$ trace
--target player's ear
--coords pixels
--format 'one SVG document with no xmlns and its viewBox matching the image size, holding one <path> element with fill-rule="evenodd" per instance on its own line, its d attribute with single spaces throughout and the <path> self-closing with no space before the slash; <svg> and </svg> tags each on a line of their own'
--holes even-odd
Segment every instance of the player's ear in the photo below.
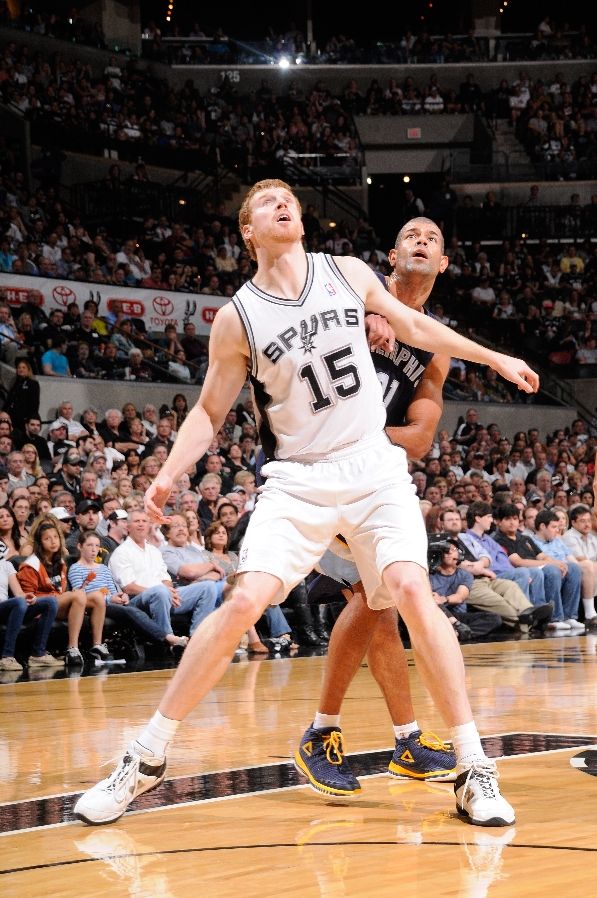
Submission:
<svg viewBox="0 0 597 898">
<path fill-rule="evenodd" d="M 449 264 L 449 260 L 448 256 L 444 255 L 443 255 L 440 262 L 439 268 L 439 272 L 442 273 L 446 270 Z"/>
<path fill-rule="evenodd" d="M 390 265 L 394 268 L 396 260 L 397 253 L 396 252 L 396 248 L 394 247 L 388 251 L 388 258 Z"/>
</svg>

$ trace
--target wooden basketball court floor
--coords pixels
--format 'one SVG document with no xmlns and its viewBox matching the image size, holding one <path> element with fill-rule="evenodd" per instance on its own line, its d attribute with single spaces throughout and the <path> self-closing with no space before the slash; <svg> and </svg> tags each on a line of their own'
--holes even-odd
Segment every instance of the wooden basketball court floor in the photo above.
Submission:
<svg viewBox="0 0 597 898">
<path fill-rule="evenodd" d="M 0 684 L 0 894 L 5 898 L 113 896 L 117 898 L 177 898 L 184 895 L 254 898 L 282 893 L 303 898 L 386 898 L 519 898 L 597 894 L 597 636 L 585 635 L 464 646 L 467 677 L 476 717 L 488 754 L 501 759 L 501 787 L 517 811 L 517 824 L 503 829 L 468 826 L 456 816 L 452 786 L 393 779 L 384 773 L 394 739 L 385 706 L 368 669 L 362 667 L 346 699 L 342 722 L 348 750 L 364 787 L 359 798 L 329 801 L 303 785 L 290 760 L 298 739 L 313 717 L 325 658 L 315 657 L 233 663 L 222 681 L 182 726 L 170 755 L 168 780 L 156 791 L 140 798 L 120 821 L 110 826 L 88 827 L 71 819 L 75 796 L 112 769 L 101 764 L 116 756 L 154 709 L 172 672 L 168 670 Z M 411 662 L 411 678 L 417 717 L 423 728 L 446 734 Z"/>
</svg>

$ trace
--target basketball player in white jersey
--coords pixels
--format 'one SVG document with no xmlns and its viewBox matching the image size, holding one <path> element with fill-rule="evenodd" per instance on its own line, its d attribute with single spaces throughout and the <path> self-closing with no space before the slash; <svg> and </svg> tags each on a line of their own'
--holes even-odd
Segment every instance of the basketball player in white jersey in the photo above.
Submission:
<svg viewBox="0 0 597 898">
<path fill-rule="evenodd" d="M 153 788 L 164 780 L 167 748 L 182 720 L 223 676 L 243 633 L 308 574 L 338 532 L 345 536 L 361 575 L 369 604 L 374 608 L 394 604 L 406 623 L 424 680 L 452 735 L 458 764 L 465 777 L 456 795 L 457 808 L 472 822 L 487 825 L 510 825 L 515 813 L 499 792 L 494 765 L 485 757 L 466 694 L 463 659 L 452 626 L 433 601 L 426 571 L 426 536 L 403 449 L 392 445 L 384 432 L 385 406 L 365 335 L 364 311 L 379 312 L 405 342 L 490 366 L 526 392 L 536 391 L 539 377 L 523 362 L 478 346 L 435 321 L 393 300 L 367 265 L 359 259 L 304 253 L 300 206 L 290 187 L 280 180 L 260 181 L 250 189 L 238 214 L 242 236 L 258 266 L 257 273 L 217 315 L 211 333 L 209 370 L 199 399 L 181 426 L 170 456 L 146 493 L 146 508 L 155 521 L 164 521 L 162 510 L 175 480 L 203 455 L 236 400 L 249 372 L 261 414 L 260 436 L 268 461 L 263 470 L 267 479 L 247 529 L 240 556 L 239 577 L 229 599 L 196 629 L 157 711 L 137 739 L 130 744 L 114 772 L 80 797 L 74 810 L 77 817 L 94 825 L 117 820 L 136 796 Z"/>
<path fill-rule="evenodd" d="M 456 779 L 455 756 L 448 746 L 434 734 L 422 733 L 415 718 L 410 691 L 406 655 L 398 632 L 395 606 L 374 612 L 366 603 L 358 571 L 341 538 L 337 537 L 316 567 L 337 593 L 340 589 L 348 602 L 333 627 L 318 709 L 312 724 L 305 732 L 295 756 L 296 765 L 317 792 L 345 797 L 361 792 L 361 788 L 344 754 L 340 722 L 340 710 L 346 691 L 366 655 L 370 670 L 379 685 L 389 710 L 395 733 L 395 750 L 388 768 L 392 775 L 422 780 L 451 781 Z M 421 458 L 429 451 L 443 409 L 442 388 L 451 363 L 448 356 L 416 349 L 397 340 L 391 352 L 377 345 L 371 348 L 373 363 L 382 386 L 386 411 L 386 433 L 392 442 L 403 447 L 409 457 Z M 449 266 L 441 231 L 433 221 L 422 216 L 410 220 L 401 228 L 388 258 L 393 268 L 392 274 L 383 282 L 394 299 L 422 313 L 437 276 Z M 378 316 L 368 316 L 369 329 Z"/>
</svg>

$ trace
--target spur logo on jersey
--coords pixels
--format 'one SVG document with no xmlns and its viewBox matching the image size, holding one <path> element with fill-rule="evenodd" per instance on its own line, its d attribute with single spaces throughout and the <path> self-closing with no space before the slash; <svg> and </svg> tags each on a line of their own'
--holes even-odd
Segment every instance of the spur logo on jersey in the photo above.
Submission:
<svg viewBox="0 0 597 898">
<path fill-rule="evenodd" d="M 324 286 L 330 296 L 335 296 L 336 294 L 336 289 L 332 283 L 328 281 Z"/>
<path fill-rule="evenodd" d="M 277 335 L 275 339 L 271 340 L 262 351 L 264 356 L 275 365 L 283 355 L 295 348 L 302 348 L 303 354 L 312 353 L 316 346 L 314 342 L 318 332 L 343 327 L 359 327 L 359 310 L 355 308 L 336 309 L 332 308 L 313 315 L 308 319 L 302 319 L 296 327 L 292 326 Z"/>
<path fill-rule="evenodd" d="M 316 315 L 311 315 L 311 329 L 308 329 L 306 320 L 301 321 L 301 331 L 300 338 L 304 354 L 312 353 L 315 348 L 314 339 L 318 330 L 318 321 Z"/>
</svg>

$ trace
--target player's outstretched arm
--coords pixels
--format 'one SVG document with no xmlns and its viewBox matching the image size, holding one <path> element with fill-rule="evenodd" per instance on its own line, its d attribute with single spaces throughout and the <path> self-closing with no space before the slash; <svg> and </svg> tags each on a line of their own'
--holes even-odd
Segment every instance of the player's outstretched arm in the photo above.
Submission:
<svg viewBox="0 0 597 898">
<path fill-rule="evenodd" d="M 510 357 L 484 347 L 464 337 L 430 317 L 423 315 L 392 299 L 374 274 L 363 261 L 350 257 L 337 257 L 335 261 L 354 289 L 364 298 L 366 310 L 379 313 L 387 318 L 398 338 L 413 346 L 490 366 L 506 379 L 512 382 L 522 391 L 529 393 L 536 392 L 539 386 L 539 376 L 521 359 Z"/>
<path fill-rule="evenodd" d="M 236 400 L 246 380 L 249 351 L 238 314 L 232 304 L 228 304 L 218 312 L 211 330 L 209 349 L 209 368 L 198 400 L 182 424 L 171 452 L 159 473 L 145 494 L 145 506 L 151 520 L 164 521 L 162 510 L 167 500 L 173 484 L 191 465 L 203 456 L 222 425 L 226 415 Z"/>
</svg>

